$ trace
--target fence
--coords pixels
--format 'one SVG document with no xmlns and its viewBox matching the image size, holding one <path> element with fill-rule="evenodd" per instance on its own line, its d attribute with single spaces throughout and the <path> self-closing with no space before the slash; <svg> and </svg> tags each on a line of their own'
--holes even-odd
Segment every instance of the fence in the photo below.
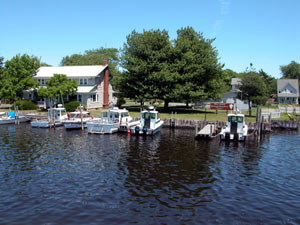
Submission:
<svg viewBox="0 0 300 225">
<path fill-rule="evenodd" d="M 294 112 L 298 114 L 300 114 L 300 107 L 279 107 L 279 112 L 288 113 L 294 113 Z"/>
</svg>

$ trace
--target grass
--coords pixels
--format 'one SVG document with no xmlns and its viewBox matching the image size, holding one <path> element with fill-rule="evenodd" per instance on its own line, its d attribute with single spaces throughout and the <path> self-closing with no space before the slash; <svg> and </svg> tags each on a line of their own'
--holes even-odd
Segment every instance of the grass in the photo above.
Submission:
<svg viewBox="0 0 300 225">
<path fill-rule="evenodd" d="M 160 113 L 160 117 L 164 119 L 174 118 L 184 120 L 197 120 L 218 121 L 226 121 L 227 116 L 227 111 L 218 111 L 218 113 L 214 110 L 197 109 L 193 109 L 189 107 L 181 106 L 169 106 L 169 110 L 164 110 L 163 105 L 159 105 L 155 107 Z M 131 117 L 140 117 L 140 106 L 124 106 L 130 113 Z M 241 113 L 245 114 L 246 122 L 256 122 L 256 108 L 252 108 L 252 115 L 251 118 L 246 110 Z M 28 113 L 48 113 L 44 110 L 21 110 L 19 111 L 25 114 Z M 90 111 L 93 116 L 100 117 L 102 109 L 92 109 L 88 111 Z M 287 113 L 282 113 L 281 118 L 275 120 L 290 120 L 290 119 Z M 14 110 L 9 109 L 0 109 L 0 111 L 4 111 L 6 112 Z M 266 107 L 262 107 L 262 109 L 272 108 L 267 106 Z"/>
<path fill-rule="evenodd" d="M 177 119 L 188 120 L 203 120 L 212 121 L 226 121 L 227 118 L 227 111 L 218 111 L 218 113 L 217 114 L 215 110 L 209 110 L 201 109 L 195 109 L 178 106 L 170 106 L 168 110 L 166 112 L 161 105 L 155 108 L 160 112 L 160 118 L 167 119 L 171 118 L 172 117 Z M 140 107 L 136 106 L 128 106 L 130 107 L 126 107 L 132 117 L 140 117 Z M 243 112 L 246 116 L 246 121 L 248 122 L 252 122 L 256 121 L 256 109 L 252 109 L 252 117 L 248 116 L 248 112 Z M 93 116 L 100 116 L 101 114 L 101 110 L 90 110 Z M 229 114 L 231 112 L 229 111 L 228 111 Z"/>
</svg>

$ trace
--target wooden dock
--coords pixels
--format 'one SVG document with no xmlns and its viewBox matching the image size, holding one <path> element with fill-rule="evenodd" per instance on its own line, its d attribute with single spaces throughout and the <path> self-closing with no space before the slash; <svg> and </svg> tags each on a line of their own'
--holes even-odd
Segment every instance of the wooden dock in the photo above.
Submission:
<svg viewBox="0 0 300 225">
<path fill-rule="evenodd" d="M 217 124 L 215 123 L 210 123 L 208 124 L 198 132 L 198 127 L 194 128 L 196 129 L 196 133 L 195 137 L 198 138 L 209 139 L 214 138 L 212 137 L 216 134 L 217 130 Z"/>
</svg>

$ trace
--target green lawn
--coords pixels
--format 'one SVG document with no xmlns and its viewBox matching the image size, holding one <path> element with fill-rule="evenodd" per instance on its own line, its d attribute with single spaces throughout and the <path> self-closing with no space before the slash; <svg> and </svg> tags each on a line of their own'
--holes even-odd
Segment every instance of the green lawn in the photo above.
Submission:
<svg viewBox="0 0 300 225">
<path fill-rule="evenodd" d="M 226 121 L 227 116 L 226 111 L 218 111 L 218 113 L 217 114 L 215 110 L 208 110 L 205 113 L 205 109 L 195 109 L 183 107 L 179 107 L 171 106 L 168 111 L 164 111 L 162 107 L 158 107 L 156 108 L 160 113 L 160 117 L 164 119 L 167 119 L 172 117 L 172 116 L 177 118 L 175 119 L 190 120 L 205 120 L 205 116 L 207 121 Z M 126 107 L 132 117 L 139 117 L 140 115 L 140 107 L 136 106 L 129 106 L 131 107 Z M 252 122 L 256 121 L 256 109 L 252 109 L 252 117 L 248 117 L 248 112 L 243 112 L 246 116 L 246 121 L 248 122 Z M 100 116 L 101 112 L 101 110 L 90 110 L 93 115 L 96 116 Z M 230 113 L 230 111 L 227 112 Z M 173 116 L 172 114 L 173 111 Z"/>
<path fill-rule="evenodd" d="M 184 106 L 170 106 L 166 112 L 161 104 L 155 108 L 160 112 L 160 118 L 167 119 L 172 117 L 177 119 L 188 120 L 203 120 L 212 121 L 226 121 L 227 116 L 226 111 L 218 111 L 218 113 L 214 110 L 209 110 L 201 109 L 197 109 L 187 108 Z M 124 107 L 130 112 L 131 117 L 140 117 L 140 106 L 128 106 Z M 252 114 L 251 118 L 248 114 L 248 111 L 243 111 L 246 117 L 246 122 L 256 122 L 256 108 L 252 108 Z M 92 116 L 100 117 L 102 109 L 94 110 L 96 109 L 91 109 Z M 47 111 L 35 110 L 23 110 L 22 113 L 47 113 Z M 290 120 L 290 119 L 287 113 L 282 113 L 281 118 L 275 120 Z M 0 109 L 0 111 L 8 112 L 13 110 L 5 109 Z M 262 107 L 263 109 L 267 109 L 269 107 Z M 230 111 L 227 112 L 230 113 Z M 172 114 L 173 111 L 173 116 Z"/>
</svg>

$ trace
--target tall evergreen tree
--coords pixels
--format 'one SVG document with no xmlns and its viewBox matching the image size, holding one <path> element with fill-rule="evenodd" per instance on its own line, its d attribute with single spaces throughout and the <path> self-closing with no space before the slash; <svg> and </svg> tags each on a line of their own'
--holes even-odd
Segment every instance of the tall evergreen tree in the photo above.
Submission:
<svg viewBox="0 0 300 225">
<path fill-rule="evenodd" d="M 127 37 L 127 41 L 124 45 L 123 51 L 122 66 L 125 70 L 118 83 L 119 90 L 124 93 L 126 97 L 134 98 L 142 104 L 148 99 L 161 99 L 165 101 L 165 107 L 167 107 L 170 100 L 173 99 L 173 94 L 175 86 L 176 76 L 178 74 L 171 72 L 170 67 L 171 54 L 172 46 L 169 37 L 168 32 L 164 30 L 152 30 L 150 31 L 145 31 L 141 33 L 134 31 L 129 35 Z"/>
<path fill-rule="evenodd" d="M 176 53 L 176 59 L 174 65 L 180 77 L 179 81 L 176 88 L 178 97 L 188 103 L 189 102 L 202 99 L 212 99 L 220 97 L 225 91 L 224 81 L 222 79 L 222 66 L 218 61 L 218 53 L 212 45 L 213 39 L 205 39 L 201 33 L 197 33 L 191 26 L 177 30 L 177 38 L 174 42 L 174 45 Z"/>
</svg>

